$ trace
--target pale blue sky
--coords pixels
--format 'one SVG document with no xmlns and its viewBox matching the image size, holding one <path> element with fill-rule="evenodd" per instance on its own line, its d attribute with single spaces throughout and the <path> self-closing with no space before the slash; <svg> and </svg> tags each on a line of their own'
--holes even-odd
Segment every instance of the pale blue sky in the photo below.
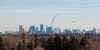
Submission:
<svg viewBox="0 0 100 50">
<path fill-rule="evenodd" d="M 16 30 L 17 25 L 20 24 L 25 24 L 23 25 L 28 26 L 33 24 L 37 24 L 37 25 L 42 23 L 46 25 L 50 24 L 50 20 L 52 16 L 56 15 L 57 13 L 61 15 L 57 16 L 57 17 L 53 25 L 56 26 L 60 26 L 58 27 L 64 28 L 65 26 L 71 28 L 86 28 L 93 27 L 100 28 L 100 23 L 99 25 L 100 19 L 99 21 L 100 17 L 99 18 L 100 14 L 100 1 L 98 0 L 0 0 L 0 24 L 11 25 L 8 27 L 3 25 L 1 26 L 0 27 L 1 32 L 3 28 L 3 32 L 5 30 Z M 72 21 L 77 21 L 76 23 L 72 23 Z M 5 29 L 8 28 L 10 29 Z"/>
</svg>

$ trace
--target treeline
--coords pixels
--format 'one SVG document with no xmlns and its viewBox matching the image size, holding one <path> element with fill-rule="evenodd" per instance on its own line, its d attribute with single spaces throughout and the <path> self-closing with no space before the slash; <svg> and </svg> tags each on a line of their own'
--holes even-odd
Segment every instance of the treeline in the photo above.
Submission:
<svg viewBox="0 0 100 50">
<path fill-rule="evenodd" d="M 73 37 L 62 36 L 56 35 L 54 36 L 50 36 L 47 38 L 35 36 L 28 42 L 24 41 L 26 40 L 22 40 L 22 41 L 17 43 L 16 48 L 11 48 L 11 50 L 37 50 L 37 48 L 42 48 L 38 50 L 88 50 L 88 45 L 89 41 L 88 43 L 88 38 L 84 36 L 85 37 L 82 37 L 78 38 L 73 36 Z M 4 41 L 3 37 L 0 36 L 0 50 L 8 50 L 6 49 L 8 48 L 5 49 L 5 44 L 7 43 L 4 43 L 3 39 Z"/>
</svg>

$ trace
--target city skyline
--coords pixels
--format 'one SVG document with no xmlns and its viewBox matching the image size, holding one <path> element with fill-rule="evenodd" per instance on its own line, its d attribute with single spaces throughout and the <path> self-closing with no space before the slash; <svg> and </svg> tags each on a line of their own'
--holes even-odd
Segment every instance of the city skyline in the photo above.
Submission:
<svg viewBox="0 0 100 50">
<path fill-rule="evenodd" d="M 53 25 L 54 26 L 56 26 L 62 28 L 84 28 L 86 29 L 94 27 L 99 28 L 100 28 L 100 26 L 99 21 L 100 23 L 99 17 L 100 19 L 99 15 L 100 17 L 99 11 L 100 13 L 100 1 L 98 0 L 23 0 L 25 1 L 21 0 L 1 0 L 0 3 L 0 31 L 13 30 L 17 30 L 17 29 L 19 25 L 20 24 L 24 25 L 27 29 L 30 25 L 38 25 L 40 24 L 49 25 L 52 18 L 54 16 L 58 13 L 59 14 L 61 15 L 57 16 Z M 72 22 L 75 21 L 75 23 Z"/>
</svg>

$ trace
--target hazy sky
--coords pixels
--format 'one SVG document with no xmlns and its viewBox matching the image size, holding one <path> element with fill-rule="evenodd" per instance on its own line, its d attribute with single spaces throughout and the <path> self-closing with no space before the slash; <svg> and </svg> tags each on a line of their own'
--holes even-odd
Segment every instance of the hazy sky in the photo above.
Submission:
<svg viewBox="0 0 100 50">
<path fill-rule="evenodd" d="M 46 25 L 49 25 L 50 23 L 51 18 L 57 14 L 59 14 L 59 17 L 58 15 L 53 25 L 56 26 L 60 26 L 58 27 L 64 28 L 65 26 L 69 28 L 89 28 L 93 27 L 100 28 L 100 13 L 99 15 L 100 11 L 100 0 L 0 0 L 0 31 L 11 30 L 16 30 L 16 26 L 17 28 L 19 24 L 24 24 L 22 25 L 28 26 L 33 24 L 33 25 L 37 24 L 37 25 L 42 23 Z M 72 21 L 75 21 L 75 23 L 72 23 Z"/>
</svg>

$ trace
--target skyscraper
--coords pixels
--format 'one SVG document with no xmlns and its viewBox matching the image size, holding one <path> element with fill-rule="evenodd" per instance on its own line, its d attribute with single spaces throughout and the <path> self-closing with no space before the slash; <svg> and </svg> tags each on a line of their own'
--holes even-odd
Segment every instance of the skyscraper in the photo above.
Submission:
<svg viewBox="0 0 100 50">
<path fill-rule="evenodd" d="M 91 31 L 92 34 L 96 34 L 96 28 L 94 27 Z"/>
<path fill-rule="evenodd" d="M 54 28 L 54 32 L 57 33 L 61 33 L 61 29 L 58 27 L 56 28 Z"/>
<path fill-rule="evenodd" d="M 19 31 L 20 35 L 20 42 L 25 43 L 27 43 L 28 39 L 27 33 L 23 27 L 24 26 L 20 25 L 19 28 L 20 33 Z"/>
<path fill-rule="evenodd" d="M 21 33 L 23 29 L 22 25 L 19 25 L 19 33 Z"/>
<path fill-rule="evenodd" d="M 39 32 L 39 28 L 37 26 L 35 29 L 36 34 L 37 33 Z"/>
<path fill-rule="evenodd" d="M 35 26 L 31 25 L 33 26 L 30 26 L 29 30 L 27 31 L 32 34 L 33 33 L 35 32 Z"/>
<path fill-rule="evenodd" d="M 44 31 L 44 27 L 43 24 L 40 24 L 40 32 L 43 32 Z"/>
<path fill-rule="evenodd" d="M 46 26 L 46 33 L 53 33 L 53 28 L 50 26 Z"/>
</svg>

